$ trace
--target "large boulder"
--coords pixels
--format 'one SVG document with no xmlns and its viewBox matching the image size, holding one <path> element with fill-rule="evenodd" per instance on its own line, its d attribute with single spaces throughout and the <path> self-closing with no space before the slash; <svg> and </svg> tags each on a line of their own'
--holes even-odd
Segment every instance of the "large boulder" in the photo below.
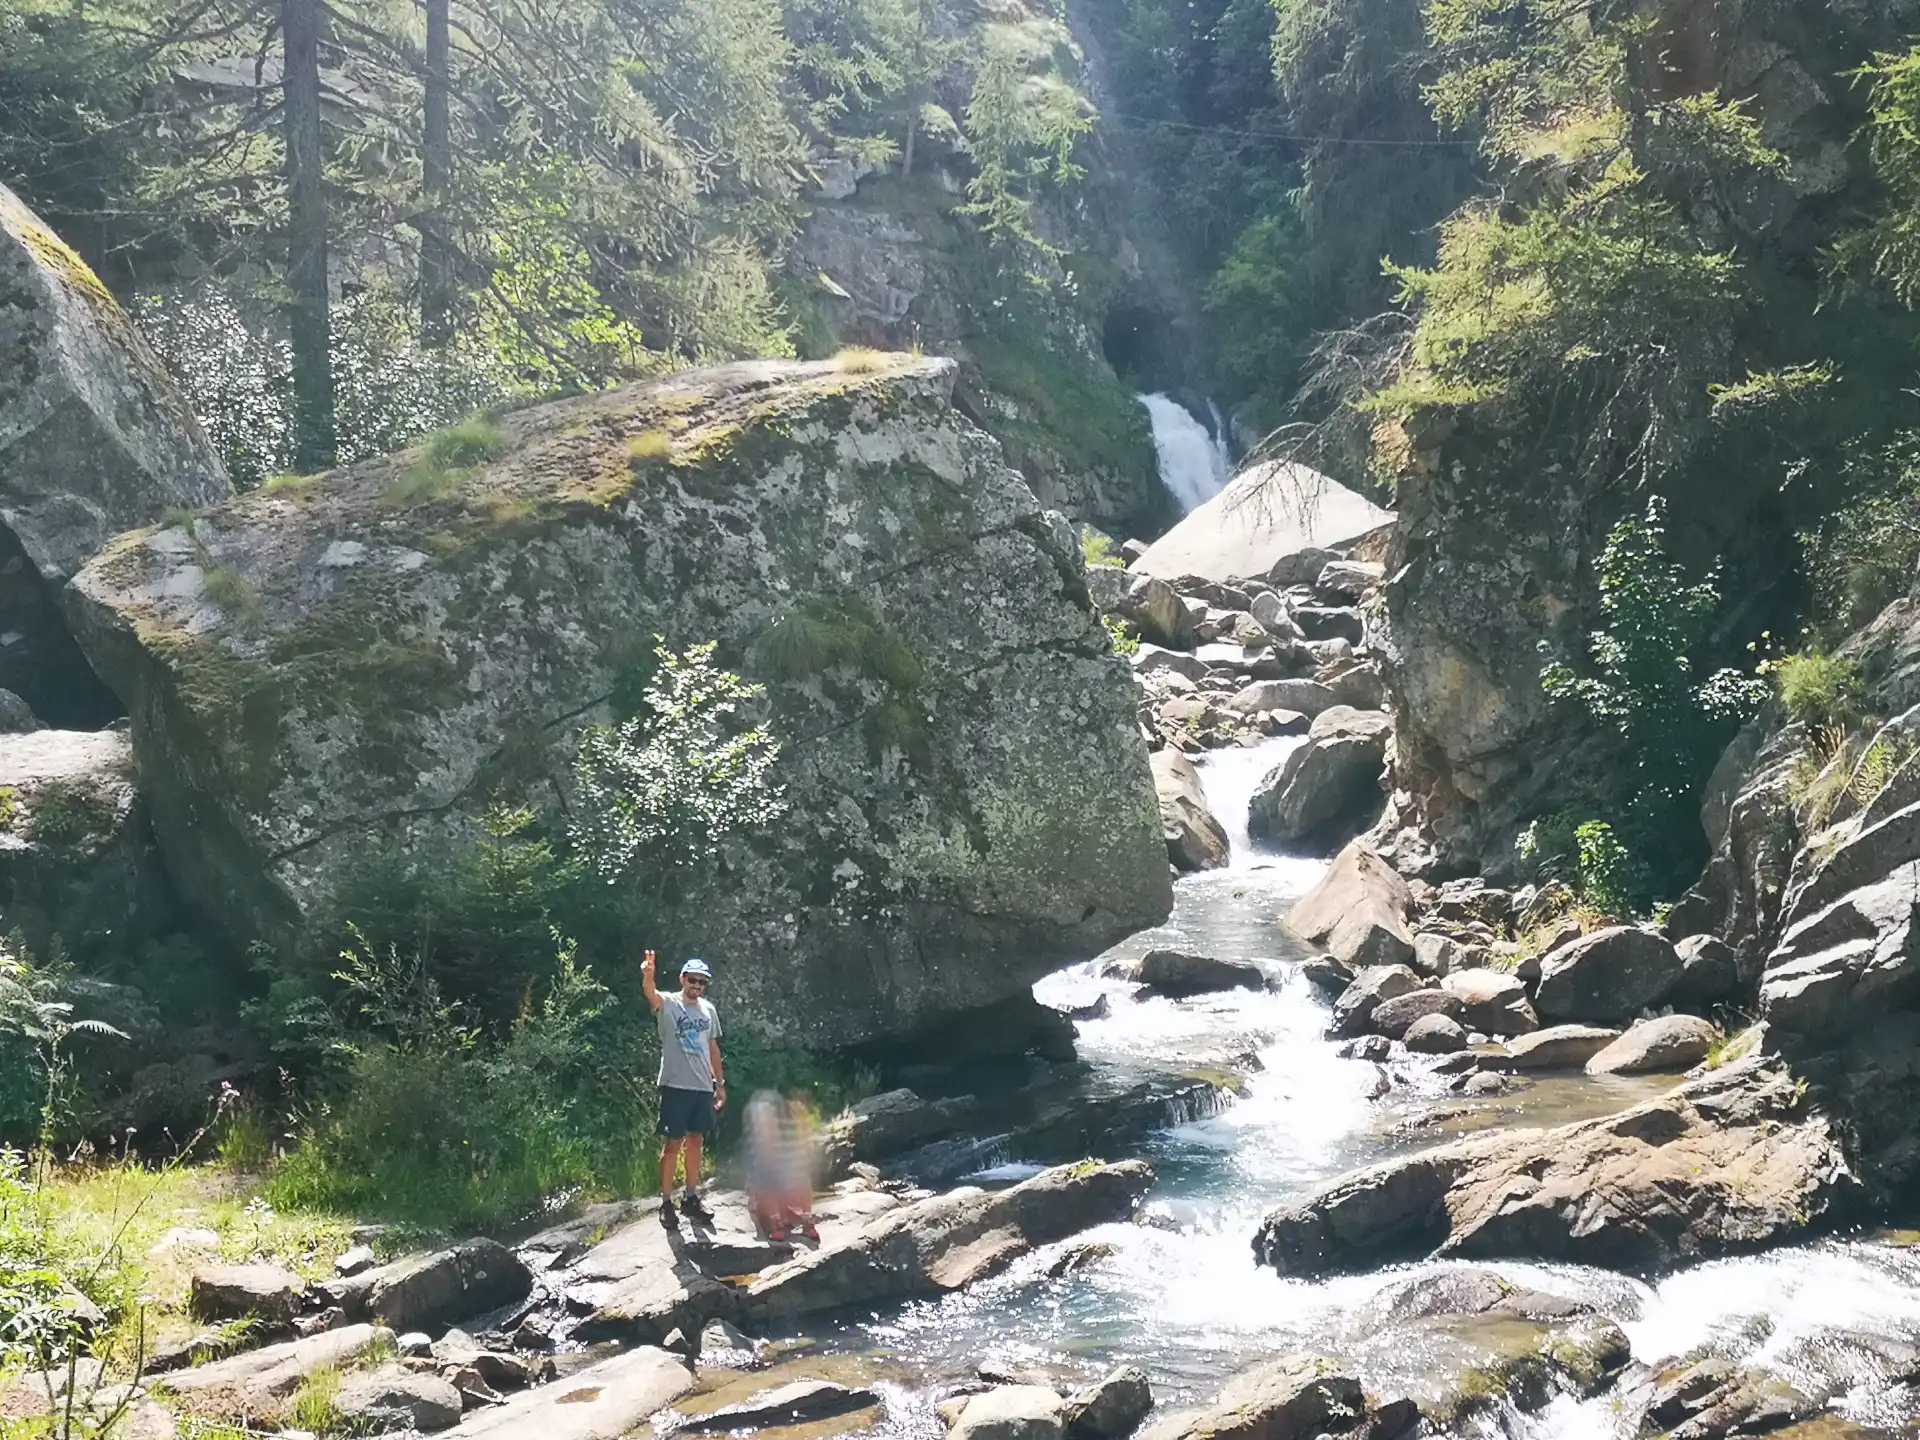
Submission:
<svg viewBox="0 0 1920 1440">
<path fill-rule="evenodd" d="M 1327 687 L 1311 679 L 1258 680 L 1240 689 L 1227 701 L 1228 707 L 1244 714 L 1254 714 L 1264 711 L 1288 711 L 1314 717 L 1338 704 L 1338 697 Z"/>
<path fill-rule="evenodd" d="M 1370 1020 L 1371 1028 L 1377 1033 L 1396 1039 L 1403 1038 L 1415 1022 L 1435 1016 L 1444 1017 L 1457 1023 L 1462 1013 L 1462 1006 L 1454 996 L 1436 987 L 1411 991 L 1380 1003 L 1374 1010 Z"/>
<path fill-rule="evenodd" d="M 1295 464 L 1273 463 L 1249 467 L 1152 544 L 1131 568 L 1169 580 L 1192 575 L 1220 582 L 1270 575 L 1301 551 L 1316 551 L 1305 579 L 1315 578 L 1330 557 L 1323 553 L 1376 530 L 1391 521 L 1393 516 L 1329 477 Z"/>
<path fill-rule="evenodd" d="M 1375 852 L 1358 840 L 1349 843 L 1335 858 L 1319 882 L 1287 912 L 1285 928 L 1317 950 L 1325 950 L 1355 970 L 1376 965 L 1408 963 L 1413 957 L 1412 894 L 1404 879 Z"/>
<path fill-rule="evenodd" d="M 1165 749 L 1153 752 L 1149 760 L 1169 863 L 1184 872 L 1223 867 L 1229 860 L 1229 841 L 1225 830 L 1208 806 L 1203 783 L 1195 765 L 1177 750 Z"/>
<path fill-rule="evenodd" d="M 1069 960 L 1086 958 L 1170 912 L 1170 882 L 1128 675 L 1092 609 L 1077 541 L 952 404 L 952 363 L 899 355 L 870 366 L 757 362 L 692 372 L 510 414 L 470 468 L 446 471 L 418 449 L 211 509 L 196 521 L 126 534 L 73 580 L 85 648 L 132 711 L 135 746 L 166 854 L 186 896 L 241 943 L 290 941 L 369 852 L 425 864 L 468 846 L 482 807 L 517 802 L 559 820 L 581 725 L 615 714 L 658 634 L 677 649 L 712 639 L 723 662 L 764 683 L 793 823 L 727 851 L 724 866 L 679 897 L 675 933 L 728 954 L 731 1013 L 786 1041 L 845 1045 L 1004 998 Z"/>
<path fill-rule="evenodd" d="M 1544 958 L 1533 1005 L 1541 1016 L 1563 1021 L 1602 1022 L 1627 1020 L 1666 999 L 1682 977 L 1683 965 L 1671 942 L 1653 931 L 1631 926 L 1613 926 L 1585 935 Z"/>
<path fill-rule="evenodd" d="M 1587 1061 L 1586 1071 L 1593 1075 L 1683 1071 L 1706 1058 L 1721 1034 L 1710 1022 L 1691 1015 L 1675 1014 L 1640 1022 Z"/>
<path fill-rule="evenodd" d="M 1038 1385 L 1006 1385 L 964 1399 L 948 1434 L 948 1440 L 1060 1440 L 1065 1433 L 1063 1397 L 1054 1390 Z"/>
<path fill-rule="evenodd" d="M 1306 743 L 1292 750 L 1278 768 L 1267 776 L 1251 798 L 1248 822 L 1250 835 L 1282 845 L 1316 841 L 1345 830 L 1347 837 L 1376 818 L 1383 800 L 1377 785 L 1391 733 L 1391 720 L 1385 713 L 1336 705 L 1314 717 Z"/>
<path fill-rule="evenodd" d="M 1335 1000 L 1330 1033 L 1335 1036 L 1352 1036 L 1370 1027 L 1375 1014 L 1383 1004 L 1422 990 L 1431 984 L 1403 964 L 1370 965 L 1360 970 Z"/>
<path fill-rule="evenodd" d="M 1534 1030 L 1509 1041 L 1500 1052 L 1483 1058 L 1481 1067 L 1488 1070 L 1507 1071 L 1573 1069 L 1583 1068 L 1592 1058 L 1619 1039 L 1621 1032 L 1610 1028 L 1573 1024 L 1562 1024 Z"/>
<path fill-rule="evenodd" d="M 129 318 L 84 261 L 10 191 L 0 185 L 0 473 L 0 683 L 51 724 L 88 728 L 112 719 L 119 707 L 75 646 L 58 604 L 59 590 L 90 556 L 119 532 L 156 520 L 171 509 L 212 504 L 232 493 L 223 468 L 196 420 Z"/>
<path fill-rule="evenodd" d="M 965 1187 L 883 1213 L 858 1230 L 762 1273 L 746 1293 L 751 1312 L 777 1321 L 838 1308 L 940 1295 L 994 1275 L 1031 1250 L 1100 1224 L 1127 1218 L 1152 1182 L 1153 1171 L 1141 1161 L 1110 1164 L 1090 1162 L 1053 1168 L 1006 1190 L 991 1193 Z"/>
<path fill-rule="evenodd" d="M 1763 1246 L 1803 1231 L 1849 1194 L 1851 1177 L 1833 1129 L 1790 1074 L 1744 1061 L 1619 1114 L 1539 1131 L 1496 1133 L 1455 1142 L 1345 1176 L 1306 1201 L 1269 1214 L 1255 1240 L 1256 1259 L 1288 1275 L 1312 1276 L 1425 1255 L 1548 1260 L 1638 1271 Z"/>
</svg>

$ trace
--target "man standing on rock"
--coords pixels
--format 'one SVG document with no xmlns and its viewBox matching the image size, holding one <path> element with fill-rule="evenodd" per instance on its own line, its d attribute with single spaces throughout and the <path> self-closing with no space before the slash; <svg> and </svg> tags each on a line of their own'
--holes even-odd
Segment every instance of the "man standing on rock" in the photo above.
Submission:
<svg viewBox="0 0 1920 1440">
<path fill-rule="evenodd" d="M 680 993 L 663 995 L 655 984 L 656 953 L 648 949 L 643 959 L 643 990 L 658 1017 L 661 1051 L 659 1078 L 659 1130 L 664 1139 L 661 1161 L 661 1222 L 669 1229 L 678 1228 L 672 1193 L 676 1167 L 684 1155 L 684 1189 L 680 1209 L 696 1220 L 710 1221 L 713 1217 L 699 1197 L 704 1135 L 711 1133 L 726 1097 L 723 1059 L 719 1043 L 721 1028 L 715 1007 L 704 996 L 713 975 L 704 961 L 690 958 L 680 969 Z"/>
</svg>

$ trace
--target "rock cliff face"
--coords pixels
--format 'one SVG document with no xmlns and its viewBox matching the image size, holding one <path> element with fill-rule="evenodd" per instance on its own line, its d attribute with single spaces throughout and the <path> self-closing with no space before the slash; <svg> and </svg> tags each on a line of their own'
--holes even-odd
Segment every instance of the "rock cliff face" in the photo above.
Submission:
<svg viewBox="0 0 1920 1440">
<path fill-rule="evenodd" d="M 213 503 L 231 493 L 223 469 L 197 424 L 125 313 L 86 264 L 10 191 L 0 186 L 0 686 L 18 693 L 39 716 L 57 725 L 98 725 L 113 717 L 115 705 L 75 647 L 57 605 L 57 590 L 89 556 L 120 531 L 159 519 L 169 508 Z"/>
<path fill-rule="evenodd" d="M 917 130 L 910 153 L 882 168 L 845 155 L 821 163 L 812 211 L 797 238 L 794 270 L 831 343 L 923 348 L 961 361 L 956 397 L 967 414 L 996 437 L 1044 504 L 1118 535 L 1156 535 L 1179 516 L 1160 481 L 1147 416 L 1131 391 L 1191 383 L 1193 377 L 1175 315 L 1190 304 L 1169 263 L 1155 263 L 1130 205 L 1134 179 L 1116 171 L 1107 126 L 1099 125 L 1077 145 L 1076 159 L 1089 173 L 1070 193 L 1042 193 L 1032 215 L 1033 228 L 1058 254 L 1013 241 L 991 242 L 961 214 L 971 162 L 951 125 L 927 122 Z M 1016 53 L 1030 87 L 1093 94 L 1094 110 L 1102 109 L 1091 29 L 1072 16 L 1025 0 L 1003 0 L 991 7 L 942 11 L 930 21 L 957 53 L 997 47 Z M 972 92 L 968 68 L 956 64 L 937 82 L 928 113 L 935 119 L 965 116 Z M 1116 375 L 1111 334 L 1132 374 Z"/>
<path fill-rule="evenodd" d="M 1622 474 L 1579 480 L 1546 416 L 1517 417 L 1504 425 L 1471 409 L 1429 412 L 1393 446 L 1397 524 L 1380 622 L 1396 717 L 1396 823 L 1381 838 L 1404 869 L 1445 874 L 1509 868 L 1518 826 L 1586 792 L 1610 767 L 1606 744 L 1565 707 L 1551 706 L 1539 686 L 1543 640 L 1562 656 L 1579 654 L 1599 615 L 1592 567 L 1612 523 L 1644 502 Z M 1714 211 L 1720 231 L 1808 271 L 1861 175 L 1846 150 L 1855 102 L 1849 93 L 1851 67 L 1904 34 L 1908 6 L 1880 1 L 1846 6 L 1670 3 L 1649 7 L 1648 21 L 1675 37 L 1661 55 L 1666 92 L 1744 96 L 1766 142 L 1786 159 L 1782 170 Z M 1668 483 L 1672 540 L 1697 573 L 1724 556 L 1727 590 L 1760 605 L 1794 552 L 1769 487 L 1728 479 L 1739 463 L 1715 455 Z M 1752 609 L 1741 622 L 1758 628 L 1765 609 Z"/>
<path fill-rule="evenodd" d="M 505 417 L 510 443 L 490 461 L 436 478 L 416 450 L 121 536 L 72 585 L 85 648 L 131 711 L 136 756 L 171 870 L 187 899 L 238 941 L 293 936 L 356 857 L 392 844 L 405 864 L 462 843 L 477 812 L 498 799 L 563 813 L 571 747 L 583 723 L 602 717 L 657 635 L 676 648 L 713 638 L 725 663 L 767 683 L 791 813 L 777 834 L 731 848 L 710 891 L 687 898 L 681 928 L 727 966 L 732 1012 L 794 1042 L 847 1044 L 998 1000 L 1170 912 L 1165 849 L 1128 677 L 1092 611 L 1076 540 L 952 405 L 953 363 L 896 356 L 856 366 L 765 362 L 701 371 Z M 769 632 L 791 616 L 861 636 L 814 669 L 776 653 Z"/>
</svg>

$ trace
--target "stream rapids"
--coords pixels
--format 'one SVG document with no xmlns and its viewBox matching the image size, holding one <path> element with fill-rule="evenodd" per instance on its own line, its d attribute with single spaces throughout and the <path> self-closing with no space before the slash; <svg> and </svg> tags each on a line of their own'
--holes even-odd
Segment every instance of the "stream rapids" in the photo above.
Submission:
<svg viewBox="0 0 1920 1440">
<path fill-rule="evenodd" d="M 1077 1007 L 1109 994 L 1110 1017 L 1080 1024 L 1081 1058 L 1121 1079 L 1258 1056 L 1244 1095 L 1218 1110 L 1157 1131 L 1136 1152 L 1157 1166 L 1158 1181 L 1137 1223 L 1110 1225 L 1031 1255 L 1002 1276 L 941 1300 L 847 1320 L 811 1338 L 821 1350 L 871 1360 L 890 1403 L 878 1436 L 940 1437 L 946 1430 L 934 1413 L 935 1386 L 982 1368 L 1083 1378 L 1124 1362 L 1146 1369 L 1162 1409 L 1204 1402 L 1251 1365 L 1294 1351 L 1317 1351 L 1346 1363 L 1382 1394 L 1418 1377 L 1423 1357 L 1400 1336 L 1368 1334 L 1361 1316 L 1381 1290 L 1452 1262 L 1396 1266 L 1323 1280 L 1286 1279 L 1254 1264 L 1250 1242 L 1260 1218 L 1345 1170 L 1486 1126 L 1538 1127 L 1610 1112 L 1662 1091 L 1671 1080 L 1549 1077 L 1513 1095 L 1472 1103 L 1450 1096 L 1416 1056 L 1391 1063 L 1392 1088 L 1377 1099 L 1378 1068 L 1341 1057 L 1323 1034 L 1329 1004 L 1298 973 L 1301 958 L 1273 921 L 1320 876 L 1322 861 L 1255 851 L 1245 832 L 1246 805 L 1257 783 L 1297 739 L 1211 754 L 1200 763 L 1210 799 L 1234 843 L 1232 867 L 1179 879 L 1173 916 L 1101 958 L 1051 975 L 1034 988 L 1045 1003 Z M 1823 1240 L 1686 1269 L 1651 1281 L 1581 1266 L 1483 1263 L 1518 1284 L 1587 1300 L 1623 1326 L 1638 1362 L 1655 1366 L 1705 1351 L 1835 1394 L 1833 1428 L 1793 1432 L 1850 1437 L 1920 1435 L 1909 1391 L 1891 1382 L 1888 1355 L 1912 1355 L 1920 1338 L 1920 1252 L 1899 1235 Z M 1270 993 L 1237 992 L 1183 1001 L 1132 998 L 1133 985 L 1101 976 L 1103 962 L 1170 945 L 1260 962 L 1279 983 Z M 1529 1415 L 1506 1408 L 1481 1415 L 1466 1434 L 1511 1440 L 1622 1440 L 1634 1432 L 1614 1391 L 1586 1400 L 1564 1395 Z M 1050 1279 L 1061 1250 L 1094 1241 L 1113 1249 L 1101 1263 Z M 968 1180 L 1002 1184 L 1039 1170 L 1014 1153 Z"/>
</svg>

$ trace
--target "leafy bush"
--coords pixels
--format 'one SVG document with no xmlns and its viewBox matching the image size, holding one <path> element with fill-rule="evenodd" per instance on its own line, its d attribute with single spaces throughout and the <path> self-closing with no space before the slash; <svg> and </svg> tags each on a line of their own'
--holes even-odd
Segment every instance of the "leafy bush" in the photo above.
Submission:
<svg viewBox="0 0 1920 1440">
<path fill-rule="evenodd" d="M 344 1080 L 305 1117 L 303 1144 L 275 1173 L 266 1192 L 276 1205 L 369 1211 L 448 1228 L 496 1226 L 533 1216 L 550 1197 L 580 1192 L 633 1194 L 649 1190 L 656 1158 L 650 1056 L 657 1053 L 653 1018 L 635 997 L 618 998 L 578 962 L 571 943 L 559 942 L 550 981 L 503 1037 L 464 1023 L 458 1007 L 444 1000 L 418 960 L 366 947 L 344 952 L 339 977 L 353 1001 L 359 1032 L 343 1031 L 336 1043 L 349 1057 Z"/>
<path fill-rule="evenodd" d="M 657 896 L 667 893 L 677 872 L 717 857 L 721 843 L 735 833 L 764 828 L 784 813 L 785 801 L 770 776 L 780 748 L 765 726 L 744 727 L 738 719 L 744 707 L 762 697 L 764 690 L 713 664 L 714 645 L 709 642 L 678 655 L 657 643 L 658 667 L 644 694 L 644 713 L 615 727 L 593 726 L 582 734 L 574 775 L 578 811 L 569 835 L 577 849 L 606 881 L 643 879 Z"/>
<path fill-rule="evenodd" d="M 1558 880 L 1570 887 L 1581 901 L 1609 917 L 1624 919 L 1635 913 L 1634 896 L 1643 890 L 1643 882 L 1628 851 L 1609 823 L 1596 819 L 1580 820 L 1570 813 L 1562 812 L 1530 822 L 1515 844 L 1518 855 L 1540 880 Z"/>
<path fill-rule="evenodd" d="M 1765 699 L 1766 682 L 1725 668 L 1701 677 L 1694 657 L 1706 646 L 1719 600 L 1715 576 L 1690 584 L 1682 568 L 1665 554 L 1663 510 L 1655 499 L 1641 518 L 1628 517 L 1613 528 L 1596 565 L 1604 626 L 1590 635 L 1586 673 L 1551 658 L 1540 674 L 1548 696 L 1577 704 L 1620 738 L 1632 768 L 1625 781 L 1620 813 L 1631 848 L 1644 857 L 1650 874 L 1685 870 L 1685 852 L 1697 830 L 1691 814 L 1694 790 L 1734 730 Z"/>
<path fill-rule="evenodd" d="M 1125 562 L 1116 549 L 1110 536 L 1089 526 L 1083 529 L 1081 537 L 1083 561 L 1088 567 L 1107 568 L 1124 568 Z"/>
<path fill-rule="evenodd" d="M 1844 725 L 1857 718 L 1857 707 L 1861 698 L 1857 665 L 1848 657 L 1810 650 L 1773 660 L 1768 667 L 1777 685 L 1782 702 L 1794 720 L 1814 725 Z"/>
<path fill-rule="evenodd" d="M 1113 653 L 1124 658 L 1132 656 L 1140 650 L 1140 639 L 1127 622 L 1112 614 L 1103 614 L 1100 618 L 1109 635 Z"/>
</svg>

